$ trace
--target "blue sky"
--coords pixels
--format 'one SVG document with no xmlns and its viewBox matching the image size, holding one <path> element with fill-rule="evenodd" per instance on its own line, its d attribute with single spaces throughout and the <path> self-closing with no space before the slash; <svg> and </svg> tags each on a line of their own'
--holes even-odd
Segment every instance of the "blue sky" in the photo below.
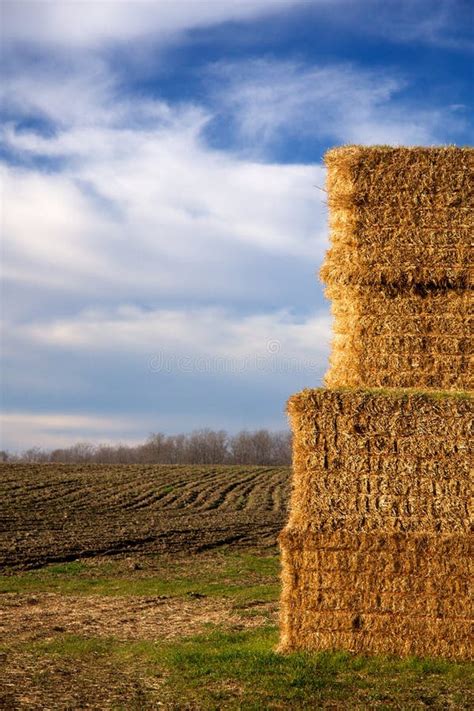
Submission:
<svg viewBox="0 0 474 711">
<path fill-rule="evenodd" d="M 35 445 L 54 447 L 76 442 L 137 442 L 153 431 L 179 432 L 205 426 L 228 429 L 285 427 L 284 404 L 291 392 L 321 384 L 330 344 L 330 310 L 315 275 L 328 244 L 322 156 L 329 147 L 345 143 L 421 145 L 472 143 L 472 107 L 473 3 L 469 0 L 178 0 L 31 1 L 2 2 L 3 83 L 2 90 L 2 447 L 16 450 Z"/>
</svg>

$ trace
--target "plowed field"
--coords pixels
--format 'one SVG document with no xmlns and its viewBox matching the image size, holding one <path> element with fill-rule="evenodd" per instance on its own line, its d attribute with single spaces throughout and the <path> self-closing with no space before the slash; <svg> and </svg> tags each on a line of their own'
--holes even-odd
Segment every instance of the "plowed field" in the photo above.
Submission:
<svg viewBox="0 0 474 711">
<path fill-rule="evenodd" d="M 277 654 L 280 563 L 275 541 L 285 521 L 289 489 L 288 468 L 232 467 L 23 465 L 0 466 L 0 562 L 6 566 L 0 580 L 0 709 L 24 711 L 185 711 L 207 711 L 245 709 L 394 709 L 474 709 L 473 672 L 469 662 L 359 657 L 344 652 L 298 655 Z"/>
<path fill-rule="evenodd" d="M 274 545 L 286 518 L 290 475 L 288 468 L 220 466 L 111 465 L 2 464 L 0 468 L 0 565 L 25 568 L 80 558 L 134 551 L 152 552 L 199 551 L 223 545 L 263 547 Z"/>
</svg>

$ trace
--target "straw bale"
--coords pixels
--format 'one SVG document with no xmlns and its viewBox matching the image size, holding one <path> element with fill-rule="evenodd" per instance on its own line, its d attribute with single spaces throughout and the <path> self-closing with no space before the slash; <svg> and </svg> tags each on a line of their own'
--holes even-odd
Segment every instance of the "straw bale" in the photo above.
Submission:
<svg viewBox="0 0 474 711">
<path fill-rule="evenodd" d="M 469 504 L 471 499 L 472 427 L 472 397 L 404 391 L 331 391 L 316 389 L 306 390 L 290 399 L 288 409 L 294 436 L 293 461 L 293 486 L 289 525 L 326 531 L 342 528 L 354 531 L 468 532 L 470 526 Z"/>
<path fill-rule="evenodd" d="M 472 656 L 472 592 L 470 582 L 472 578 L 472 540 L 465 535 L 378 533 L 370 533 L 341 530 L 329 533 L 319 533 L 287 527 L 280 536 L 283 564 L 283 585 L 280 622 L 281 628 L 280 651 L 343 649 L 355 652 L 405 655 L 438 656 L 462 659 Z"/>
<path fill-rule="evenodd" d="M 286 651 L 342 648 L 357 652 L 430 655 L 464 659 L 472 654 L 472 491 L 471 482 L 473 401 L 472 336 L 473 310 L 474 148 L 405 148 L 345 146 L 326 153 L 331 246 L 321 271 L 334 316 L 332 356 L 325 383 L 336 390 L 308 389 L 290 399 L 288 407 L 293 433 L 293 483 L 289 521 L 280 538 L 282 553 L 281 650 Z"/>
<path fill-rule="evenodd" d="M 288 410 L 293 432 L 293 482 L 289 522 L 279 538 L 282 550 L 281 651 L 341 648 L 357 652 L 430 655 L 463 658 L 472 654 L 471 570 L 472 566 L 472 441 L 473 401 L 472 394 L 402 389 L 341 390 L 308 389 L 290 398 Z"/>
<path fill-rule="evenodd" d="M 330 387 L 423 387 L 443 389 L 472 389 L 474 384 L 472 363 L 473 351 L 474 300 L 470 289 L 392 289 L 380 287 L 376 289 L 359 286 L 333 286 L 328 289 L 328 296 L 332 298 L 333 330 L 333 343 L 329 369 L 324 382 Z"/>
<path fill-rule="evenodd" d="M 442 147 L 404 147 L 347 145 L 334 148 L 328 151 L 325 156 L 325 161 L 328 168 L 328 188 L 330 192 L 340 195 L 358 193 L 366 199 L 372 198 L 377 203 L 381 197 L 392 197 L 400 192 L 404 192 L 414 200 L 424 194 L 460 194 L 472 205 L 474 201 L 474 190 L 472 182 L 472 175 L 474 171 L 474 150 L 469 147 L 446 146 Z"/>
<path fill-rule="evenodd" d="M 400 148 L 347 146 L 331 150 L 326 154 L 328 199 L 331 245 L 320 275 L 326 284 L 432 284 L 455 287 L 465 287 L 473 284 L 474 262 L 472 243 L 474 224 L 474 149 L 450 147 L 440 148 Z"/>
</svg>

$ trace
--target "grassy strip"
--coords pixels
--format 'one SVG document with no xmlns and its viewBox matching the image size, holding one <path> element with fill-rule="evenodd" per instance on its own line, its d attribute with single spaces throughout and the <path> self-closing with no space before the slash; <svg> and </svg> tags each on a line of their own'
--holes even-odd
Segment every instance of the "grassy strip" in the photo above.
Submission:
<svg viewBox="0 0 474 711">
<path fill-rule="evenodd" d="M 0 578 L 0 593 L 30 593 L 53 592 L 63 594 L 86 595 L 125 596 L 129 595 L 178 597 L 194 593 L 210 596 L 229 597 L 242 601 L 258 599 L 268 601 L 278 598 L 280 586 L 278 581 L 279 561 L 277 556 L 262 556 L 245 553 L 222 554 L 219 566 L 214 559 L 209 566 L 205 557 L 202 562 L 197 556 L 195 565 L 186 567 L 179 562 L 170 562 L 156 573 L 151 569 L 131 573 L 116 563 L 108 561 L 98 565 L 91 565 L 82 561 L 52 565 L 36 570 L 17 575 L 4 576 Z"/>
<path fill-rule="evenodd" d="M 50 657 L 52 665 L 59 659 L 79 659 L 90 664 L 91 674 L 99 658 L 125 669 L 135 669 L 153 684 L 153 679 L 161 679 L 160 699 L 169 704 L 181 704 L 180 708 L 218 709 L 317 708 L 332 704 L 347 708 L 413 709 L 424 708 L 469 708 L 473 700 L 472 678 L 474 669 L 472 664 L 437 660 L 397 659 L 355 656 L 342 652 L 282 655 L 276 653 L 277 631 L 272 625 L 245 632 L 231 632 L 215 629 L 206 634 L 169 643 L 138 642 L 126 643 L 115 640 L 87 639 L 71 636 L 21 646 L 24 652 L 40 657 Z"/>
<path fill-rule="evenodd" d="M 104 708 L 123 710 L 156 708 L 158 701 L 164 708 L 235 709 L 296 709 L 319 708 L 381 709 L 474 708 L 473 664 L 446 661 L 354 656 L 344 652 L 281 655 L 275 652 L 279 633 L 272 623 L 245 631 L 211 625 L 205 634 L 169 641 L 125 641 L 113 638 L 85 637 L 61 633 L 46 639 L 24 642 L 11 641 L 0 648 L 8 678 L 14 678 L 14 670 L 21 670 L 23 687 L 50 708 L 67 693 L 75 704 L 79 693 L 82 704 L 97 703 L 99 689 L 105 695 L 100 702 Z M 158 595 L 181 596 L 191 592 L 227 597 L 231 606 L 250 601 L 276 599 L 279 593 L 277 556 L 228 552 L 206 556 L 194 556 L 186 560 L 143 559 L 136 570 L 126 560 L 78 561 L 49 567 L 20 575 L 5 576 L 1 581 L 3 591 L 26 593 L 49 591 L 60 593 L 112 595 Z M 70 674 L 71 683 L 65 689 L 65 674 Z"/>
</svg>

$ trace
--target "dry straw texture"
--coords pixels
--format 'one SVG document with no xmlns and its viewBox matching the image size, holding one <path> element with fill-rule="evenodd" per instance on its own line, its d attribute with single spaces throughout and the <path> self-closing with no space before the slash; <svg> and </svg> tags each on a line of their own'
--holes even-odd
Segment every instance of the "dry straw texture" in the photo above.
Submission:
<svg viewBox="0 0 474 711">
<path fill-rule="evenodd" d="M 340 531 L 319 534 L 287 528 L 281 535 L 283 574 L 283 589 L 281 603 L 281 651 L 344 649 L 358 653 L 434 656 L 464 660 L 472 656 L 472 593 L 470 582 L 473 548 L 471 539 L 464 535 L 393 534 Z"/>
<path fill-rule="evenodd" d="M 471 503 L 470 486 L 472 399 L 469 395 L 402 390 L 340 391 L 306 390 L 289 401 L 289 413 L 294 435 L 294 472 L 290 520 L 280 539 L 283 555 L 283 583 L 281 625 L 281 650 L 345 648 L 356 651 L 429 655 L 464 658 L 472 653 L 469 590 Z"/>
<path fill-rule="evenodd" d="M 449 389 L 471 389 L 473 385 L 472 355 L 474 192 L 474 148 L 400 148 L 347 146 L 327 152 L 331 245 L 321 272 L 333 308 L 334 322 L 333 349 L 326 384 L 330 387 L 351 385 L 355 387 L 419 387 Z"/>
<path fill-rule="evenodd" d="M 474 176 L 474 149 L 450 147 L 440 148 L 400 148 L 348 146 L 334 149 L 326 153 L 328 201 L 330 212 L 331 248 L 320 274 L 327 284 L 393 284 L 397 285 L 424 284 L 465 288 L 473 284 Z"/>
<path fill-rule="evenodd" d="M 472 336 L 474 319 L 472 291 L 459 289 L 433 290 L 406 289 L 401 291 L 380 287 L 376 290 L 356 286 L 332 287 L 327 288 L 327 295 L 333 298 L 332 309 L 334 318 L 332 352 L 330 358 L 330 367 L 324 381 L 328 387 L 410 387 L 469 390 L 474 388 Z"/>
<path fill-rule="evenodd" d="M 333 302 L 334 342 L 326 384 L 340 390 L 307 390 L 290 399 L 288 409 L 293 431 L 293 487 L 289 522 L 282 534 L 283 585 L 281 615 L 281 646 L 282 651 L 342 648 L 359 652 L 432 655 L 463 659 L 472 655 L 472 612 L 469 582 L 472 553 L 471 525 L 472 396 L 463 391 L 472 390 L 472 318 L 474 198 L 474 150 L 453 148 L 367 148 L 352 146 L 332 150 L 326 155 L 332 245 L 321 273 Z M 379 386 L 387 390 L 347 389 Z"/>
</svg>

